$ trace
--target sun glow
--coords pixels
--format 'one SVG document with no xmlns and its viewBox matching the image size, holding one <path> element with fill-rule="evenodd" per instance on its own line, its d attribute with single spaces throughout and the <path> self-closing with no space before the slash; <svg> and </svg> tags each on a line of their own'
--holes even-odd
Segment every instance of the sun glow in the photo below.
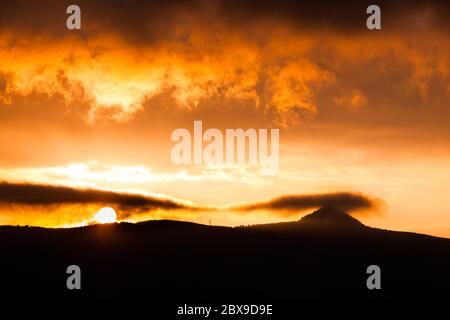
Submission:
<svg viewBox="0 0 450 320">
<path fill-rule="evenodd" d="M 102 224 L 107 223 L 112 223 L 116 222 L 117 216 L 115 210 L 109 207 L 105 207 L 101 209 L 94 215 L 94 221 Z"/>
</svg>

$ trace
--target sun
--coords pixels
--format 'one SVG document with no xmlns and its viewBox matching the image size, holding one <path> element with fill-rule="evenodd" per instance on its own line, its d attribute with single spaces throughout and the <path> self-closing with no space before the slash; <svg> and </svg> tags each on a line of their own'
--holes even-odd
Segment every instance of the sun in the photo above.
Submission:
<svg viewBox="0 0 450 320">
<path fill-rule="evenodd" d="M 102 224 L 107 223 L 112 223 L 116 222 L 117 217 L 116 213 L 114 209 L 109 207 L 104 207 L 101 209 L 95 214 L 93 219 L 97 222 Z"/>
</svg>

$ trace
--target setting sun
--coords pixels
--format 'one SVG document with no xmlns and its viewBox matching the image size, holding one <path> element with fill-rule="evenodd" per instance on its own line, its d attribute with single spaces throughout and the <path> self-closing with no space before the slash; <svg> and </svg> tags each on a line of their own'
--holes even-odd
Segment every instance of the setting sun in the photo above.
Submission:
<svg viewBox="0 0 450 320">
<path fill-rule="evenodd" d="M 101 209 L 94 215 L 94 221 L 104 224 L 105 223 L 112 223 L 116 222 L 117 215 L 116 214 L 115 210 L 109 207 L 105 207 Z"/>
</svg>

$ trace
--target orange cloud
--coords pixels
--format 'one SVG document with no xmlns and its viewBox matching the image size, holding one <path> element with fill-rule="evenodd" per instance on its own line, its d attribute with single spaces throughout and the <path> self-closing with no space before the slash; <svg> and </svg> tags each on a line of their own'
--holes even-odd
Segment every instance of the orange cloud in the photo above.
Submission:
<svg viewBox="0 0 450 320">
<path fill-rule="evenodd" d="M 339 105 L 356 109 L 360 108 L 364 106 L 368 103 L 367 99 L 363 93 L 359 90 L 358 89 L 354 89 L 349 92 L 342 94 L 342 96 L 335 98 L 335 102 Z"/>
<path fill-rule="evenodd" d="M 328 46 L 337 53 L 324 65 L 319 57 L 310 56 L 312 52 L 320 49 L 320 44 L 324 39 L 316 40 L 305 34 L 297 35 L 285 30 L 281 34 L 288 38 L 281 41 L 279 31 L 267 34 L 264 39 L 268 47 L 259 46 L 240 36 L 235 37 L 224 32 L 222 40 L 213 44 L 207 43 L 210 35 L 202 33 L 192 36 L 187 43 L 163 44 L 150 48 L 127 47 L 126 43 L 114 37 L 104 38 L 91 38 L 85 41 L 72 37 L 57 41 L 48 40 L 39 42 L 25 38 L 20 45 L 5 50 L 12 36 L 0 36 L 0 69 L 3 75 L 0 82 L 0 96 L 4 102 L 10 102 L 13 94 L 26 96 L 34 92 L 62 96 L 69 105 L 72 100 L 81 99 L 88 102 L 90 106 L 84 117 L 91 123 L 100 117 L 109 117 L 118 121 L 127 121 L 142 109 L 146 100 L 164 92 L 170 93 L 180 108 L 195 109 L 199 102 L 214 96 L 236 99 L 247 99 L 263 110 L 273 110 L 280 123 L 295 122 L 301 116 L 315 115 L 320 109 L 317 98 L 318 92 L 325 86 L 339 86 L 344 93 L 333 97 L 337 104 L 358 108 L 371 102 L 360 89 L 350 88 L 337 75 L 349 66 L 348 59 L 376 65 L 394 53 L 394 58 L 410 65 L 412 74 L 404 80 L 404 95 L 417 90 L 424 99 L 429 93 L 432 85 L 438 80 L 448 85 L 448 48 L 435 54 L 431 48 L 423 49 L 418 39 L 416 48 L 406 41 L 398 43 L 398 38 L 382 38 L 383 46 L 376 40 L 361 38 L 351 45 L 345 38 L 333 37 L 327 39 Z M 443 44 L 436 34 L 435 47 Z M 195 54 L 190 53 L 189 48 L 194 48 Z M 302 44 L 304 40 L 310 41 L 308 45 Z M 278 48 L 285 48 L 281 53 Z"/>
</svg>

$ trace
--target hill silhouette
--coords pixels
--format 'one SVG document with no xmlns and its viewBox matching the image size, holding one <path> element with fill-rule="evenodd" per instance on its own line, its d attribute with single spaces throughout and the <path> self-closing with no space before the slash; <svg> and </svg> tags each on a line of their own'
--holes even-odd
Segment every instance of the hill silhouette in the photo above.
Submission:
<svg viewBox="0 0 450 320">
<path fill-rule="evenodd" d="M 330 207 L 323 207 L 314 212 L 303 217 L 300 221 L 302 223 L 313 225 L 315 224 L 320 226 L 342 227 L 348 228 L 349 227 L 360 227 L 364 226 L 362 223 L 345 212 L 336 208 Z"/>
<path fill-rule="evenodd" d="M 344 212 L 334 208 L 322 208 L 298 221 L 236 228 L 209 226 L 194 223 L 163 220 L 132 224 L 128 223 L 97 225 L 71 229 L 50 229 L 30 227 L 0 227 L 1 274 L 6 275 L 2 283 L 2 301 L 10 299 L 35 300 L 46 299 L 105 299 L 188 302 L 193 301 L 210 301 L 224 303 L 228 301 L 263 302 L 320 300 L 325 299 L 342 300 L 438 300 L 445 299 L 450 285 L 450 240 L 413 233 L 388 231 L 366 226 Z M 73 264 L 79 265 L 82 271 L 82 291 L 70 291 L 66 289 L 66 267 Z M 382 290 L 368 290 L 366 286 L 366 268 L 373 264 L 380 266 L 382 273 Z"/>
</svg>

